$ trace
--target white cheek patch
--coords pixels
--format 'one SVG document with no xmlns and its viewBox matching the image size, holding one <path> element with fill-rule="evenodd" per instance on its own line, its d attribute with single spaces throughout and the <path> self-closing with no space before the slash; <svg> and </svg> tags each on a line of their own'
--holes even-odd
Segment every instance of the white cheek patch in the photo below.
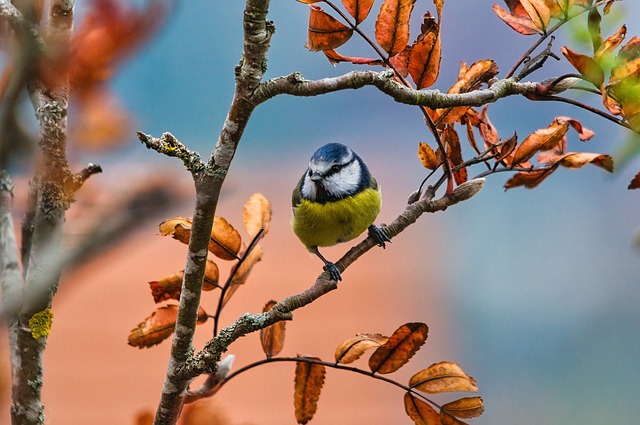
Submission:
<svg viewBox="0 0 640 425">
<path fill-rule="evenodd" d="M 316 199 L 317 193 L 316 187 L 315 183 L 311 180 L 309 175 L 308 172 L 305 176 L 302 186 L 301 191 L 302 195 L 304 198 L 313 200 Z"/>
<path fill-rule="evenodd" d="M 354 193 L 359 186 L 361 175 L 361 169 L 360 164 L 357 160 L 352 162 L 346 166 L 339 172 L 328 177 L 324 182 L 325 189 L 333 195 L 340 198 Z"/>
</svg>

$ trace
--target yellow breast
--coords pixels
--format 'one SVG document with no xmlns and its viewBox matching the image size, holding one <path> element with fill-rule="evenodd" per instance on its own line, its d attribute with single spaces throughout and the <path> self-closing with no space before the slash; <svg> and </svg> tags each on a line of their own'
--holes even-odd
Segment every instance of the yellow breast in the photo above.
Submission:
<svg viewBox="0 0 640 425">
<path fill-rule="evenodd" d="M 368 188 L 354 195 L 334 202 L 322 204 L 303 199 L 298 206 L 294 208 L 292 224 L 294 232 L 307 248 L 332 246 L 338 243 L 354 239 L 366 230 L 375 220 L 380 210 L 381 202 L 381 196 L 379 190 Z"/>
</svg>

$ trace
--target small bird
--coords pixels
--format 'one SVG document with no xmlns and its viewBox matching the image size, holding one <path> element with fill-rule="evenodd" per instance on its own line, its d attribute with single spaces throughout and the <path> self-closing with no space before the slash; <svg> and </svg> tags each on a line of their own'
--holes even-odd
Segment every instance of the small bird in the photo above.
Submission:
<svg viewBox="0 0 640 425">
<path fill-rule="evenodd" d="M 338 143 L 329 143 L 319 148 L 311 157 L 307 171 L 303 174 L 292 194 L 293 217 L 292 222 L 293 231 L 309 251 L 317 255 L 324 263 L 323 269 L 328 272 L 333 280 L 337 281 L 341 280 L 341 275 L 336 265 L 322 256 L 317 248 L 331 246 L 354 239 L 367 229 L 378 245 L 384 248 L 386 242 L 390 242 L 390 238 L 384 231 L 373 224 L 380 210 L 382 200 L 378 185 L 362 158 L 345 145 Z"/>
</svg>

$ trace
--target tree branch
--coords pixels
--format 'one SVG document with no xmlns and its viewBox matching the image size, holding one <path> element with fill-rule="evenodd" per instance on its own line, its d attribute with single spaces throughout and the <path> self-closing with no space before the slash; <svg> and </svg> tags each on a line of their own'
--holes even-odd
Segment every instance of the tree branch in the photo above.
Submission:
<svg viewBox="0 0 640 425">
<path fill-rule="evenodd" d="M 475 91 L 457 94 L 442 93 L 438 90 L 418 90 L 404 86 L 393 80 L 393 71 L 352 71 L 341 76 L 316 80 L 305 80 L 300 73 L 293 73 L 287 76 L 274 78 L 263 83 L 257 88 L 252 97 L 253 101 L 258 104 L 278 95 L 285 94 L 297 96 L 315 96 L 347 89 L 358 89 L 368 86 L 372 86 L 391 97 L 398 102 L 406 104 L 426 106 L 433 109 L 463 106 L 482 106 L 508 96 L 535 93 L 539 83 L 535 82 L 517 82 L 513 79 L 496 80 L 489 88 Z"/>
<path fill-rule="evenodd" d="M 196 190 L 196 203 L 193 217 L 192 228 L 179 305 L 168 368 L 161 398 L 154 421 L 155 425 L 176 423 L 184 401 L 183 397 L 189 381 L 181 372 L 193 348 L 192 344 L 205 269 L 211 230 L 221 189 L 247 123 L 256 105 L 251 95 L 259 85 L 266 68 L 267 54 L 274 29 L 272 23 L 266 20 L 270 0 L 247 0 L 244 15 L 244 47 L 242 63 L 236 68 L 236 88 L 232 102 L 215 147 L 205 168 L 193 174 Z"/>
</svg>

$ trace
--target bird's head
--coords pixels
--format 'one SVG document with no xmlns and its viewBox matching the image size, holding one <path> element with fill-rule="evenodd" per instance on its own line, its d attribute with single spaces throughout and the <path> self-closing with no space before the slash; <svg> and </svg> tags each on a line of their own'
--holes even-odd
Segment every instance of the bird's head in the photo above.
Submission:
<svg viewBox="0 0 640 425">
<path fill-rule="evenodd" d="M 304 177 L 301 189 L 303 197 L 321 203 L 335 201 L 354 194 L 365 188 L 370 178 L 369 172 L 364 162 L 356 153 L 346 146 L 338 143 L 330 143 L 319 148 L 312 156 L 309 162 L 309 166 Z"/>
</svg>

